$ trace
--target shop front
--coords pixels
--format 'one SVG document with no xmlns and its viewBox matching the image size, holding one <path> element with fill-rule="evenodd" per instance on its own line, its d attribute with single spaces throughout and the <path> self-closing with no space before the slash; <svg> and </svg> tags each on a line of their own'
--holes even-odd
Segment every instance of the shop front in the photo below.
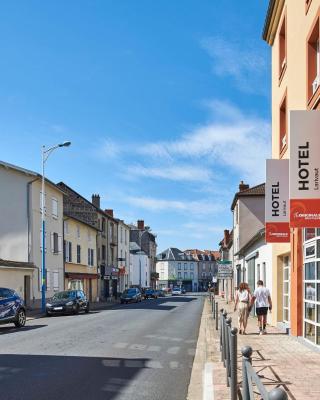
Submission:
<svg viewBox="0 0 320 400">
<path fill-rule="evenodd" d="M 83 290 L 90 302 L 94 302 L 97 300 L 98 288 L 98 274 L 82 273 L 75 273 L 65 272 L 65 285 L 66 289 L 71 290 Z"/>
</svg>

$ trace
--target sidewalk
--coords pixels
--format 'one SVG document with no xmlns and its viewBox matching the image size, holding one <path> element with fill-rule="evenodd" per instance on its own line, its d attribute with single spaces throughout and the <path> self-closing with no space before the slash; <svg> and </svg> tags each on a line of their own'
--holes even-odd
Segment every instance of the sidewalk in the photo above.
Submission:
<svg viewBox="0 0 320 400">
<path fill-rule="evenodd" d="M 114 300 L 112 301 L 103 301 L 96 303 L 90 303 L 90 310 L 93 311 L 102 310 L 110 308 L 116 305 L 120 304 L 120 300 Z M 41 318 L 41 317 L 45 316 L 42 311 L 41 309 L 35 309 L 31 310 L 27 310 L 27 320 Z"/>
<path fill-rule="evenodd" d="M 250 345 L 253 349 L 252 364 L 269 391 L 275 387 L 281 386 L 287 391 L 289 399 L 296 400 L 320 400 L 320 379 L 317 379 L 320 374 L 320 352 L 300 342 L 297 338 L 286 335 L 275 327 L 267 326 L 268 335 L 258 335 L 257 322 L 255 318 L 250 317 L 247 329 L 247 335 L 238 335 L 238 382 L 240 387 L 242 378 L 241 363 L 241 348 Z M 213 363 L 213 382 L 214 400 L 225 400 L 230 399 L 230 393 L 226 385 L 226 372 L 220 359 L 219 334 L 215 329 L 211 311 L 211 303 L 206 299 L 202 317 L 206 325 L 201 324 L 202 328 L 199 334 L 203 334 L 205 326 L 207 334 L 205 346 L 206 350 L 205 362 Z M 234 303 L 227 305 L 225 300 L 215 297 L 219 304 L 219 311 L 222 307 L 227 311 L 233 322 L 232 326 L 237 326 L 237 313 L 233 312 Z M 188 393 L 192 393 L 191 386 Z M 190 400 L 197 398 L 190 396 Z M 257 399 L 262 398 L 257 394 Z M 197 397 L 200 399 L 205 397 Z"/>
</svg>

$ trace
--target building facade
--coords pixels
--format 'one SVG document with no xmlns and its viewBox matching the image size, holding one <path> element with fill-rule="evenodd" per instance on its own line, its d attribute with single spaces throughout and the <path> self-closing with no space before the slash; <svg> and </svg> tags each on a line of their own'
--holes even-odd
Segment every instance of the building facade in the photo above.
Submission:
<svg viewBox="0 0 320 400">
<path fill-rule="evenodd" d="M 198 271 L 198 291 L 207 291 L 209 287 L 212 287 L 213 282 L 213 278 L 216 278 L 218 269 L 217 264 L 217 260 L 219 260 L 219 252 L 217 251 L 207 250 L 189 249 L 184 251 L 186 255 L 190 255 L 197 261 Z"/>
<path fill-rule="evenodd" d="M 83 290 L 90 302 L 95 302 L 99 300 L 98 291 L 97 255 L 97 228 L 73 217 L 66 215 L 64 217 L 64 250 L 65 272 L 65 288 L 75 290 Z"/>
<path fill-rule="evenodd" d="M 130 278 L 130 227 L 121 220 L 118 220 L 118 260 L 119 282 L 119 291 L 122 292 L 124 291 L 126 287 L 129 287 Z"/>
<path fill-rule="evenodd" d="M 188 291 L 198 291 L 198 261 L 191 255 L 189 255 L 176 248 L 169 248 L 157 255 L 156 271 L 159 275 L 158 287 L 161 289 L 164 288 L 171 288 L 175 286 L 183 286 Z"/>
<path fill-rule="evenodd" d="M 130 242 L 130 248 L 129 271 L 129 286 L 136 285 L 143 287 L 150 287 L 151 281 L 151 276 L 150 257 L 134 242 Z"/>
<path fill-rule="evenodd" d="M 276 159 L 289 158 L 290 141 L 289 122 L 289 116 L 290 110 L 311 110 L 320 109 L 320 65 L 319 40 L 320 0 L 303 0 L 299 1 L 283 0 L 270 0 L 263 33 L 263 39 L 271 46 L 272 62 L 272 157 Z M 274 324 L 281 323 L 286 320 L 292 335 L 305 337 L 308 341 L 316 345 L 320 345 L 320 313 L 315 312 L 320 306 L 320 284 L 320 276 L 317 270 L 319 254 L 317 248 L 319 237 L 319 229 L 304 230 L 295 228 L 291 230 L 291 244 L 276 244 L 272 246 L 273 287 L 278 289 L 273 302 L 275 310 L 272 314 Z"/>
<path fill-rule="evenodd" d="M 42 215 L 41 200 L 42 196 L 41 187 L 41 175 L 34 172 L 0 161 L 0 185 L 2 189 L 0 193 L 0 211 L 1 215 L 0 234 L 0 277 L 1 285 L 15 289 L 25 300 L 28 307 L 38 308 L 41 304 L 41 274 L 42 244 Z M 46 297 L 51 297 L 56 291 L 63 290 L 64 286 L 63 239 L 63 192 L 53 183 L 46 179 L 45 194 L 45 206 L 46 224 L 45 241 L 46 263 Z"/>
</svg>

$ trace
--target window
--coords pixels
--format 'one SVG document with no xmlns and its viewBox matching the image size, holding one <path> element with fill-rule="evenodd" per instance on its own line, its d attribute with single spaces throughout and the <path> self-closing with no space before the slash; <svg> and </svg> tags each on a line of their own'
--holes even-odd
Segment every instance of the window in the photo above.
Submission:
<svg viewBox="0 0 320 400">
<path fill-rule="evenodd" d="M 81 226 L 77 225 L 77 237 L 79 240 L 81 236 L 81 232 L 80 227 Z"/>
<path fill-rule="evenodd" d="M 315 238 L 316 234 L 315 228 L 306 228 L 304 231 L 304 240 L 307 241 L 311 239 Z"/>
<path fill-rule="evenodd" d="M 58 235 L 59 234 L 54 232 L 52 233 L 51 234 L 51 252 L 55 254 L 57 254 L 61 253 L 61 245 L 62 237 Z"/>
<path fill-rule="evenodd" d="M 56 198 L 52 198 L 52 217 L 56 219 L 58 218 L 58 200 Z"/>
<path fill-rule="evenodd" d="M 315 244 L 311 244 L 313 245 L 306 246 L 305 249 L 305 258 L 315 257 Z"/>
<path fill-rule="evenodd" d="M 69 226 L 68 221 L 65 220 L 64 223 L 64 234 L 67 235 L 69 234 Z"/>
<path fill-rule="evenodd" d="M 64 250 L 65 258 L 65 262 L 72 262 L 72 243 L 68 241 L 64 241 Z"/>
<path fill-rule="evenodd" d="M 102 245 L 102 260 L 104 261 L 106 258 L 106 246 L 104 245 Z"/>
<path fill-rule="evenodd" d="M 286 48 L 286 16 L 284 16 L 282 21 L 280 30 L 279 35 L 279 79 L 281 80 L 285 71 L 287 63 Z"/>
<path fill-rule="evenodd" d="M 181 263 L 178 263 L 178 270 L 181 270 Z"/>
<path fill-rule="evenodd" d="M 77 245 L 77 263 L 81 263 L 81 246 L 79 245 Z"/>
<path fill-rule="evenodd" d="M 178 279 L 181 279 L 181 272 L 178 272 Z"/>
<path fill-rule="evenodd" d="M 89 266 L 93 266 L 94 264 L 94 250 L 89 248 L 88 249 L 88 264 Z"/>
<path fill-rule="evenodd" d="M 206 268 L 205 263 L 203 263 L 202 266 L 203 272 Z"/>
<path fill-rule="evenodd" d="M 308 37 L 307 42 L 307 83 L 308 89 L 307 88 L 308 99 L 308 103 L 310 109 L 316 106 L 318 102 L 317 96 L 314 94 L 319 93 L 318 89 L 320 85 L 320 60 L 319 37 L 319 13 L 311 29 L 311 32 Z"/>
<path fill-rule="evenodd" d="M 280 148 L 279 155 L 280 153 L 280 157 L 286 149 L 287 147 L 287 100 L 286 93 L 284 97 L 282 100 L 280 107 L 280 137 L 279 135 L 280 141 L 280 145 L 279 143 Z"/>
<path fill-rule="evenodd" d="M 184 270 L 187 270 L 187 263 L 184 263 Z"/>
<path fill-rule="evenodd" d="M 106 223 L 105 218 L 102 218 L 101 227 L 102 233 L 105 233 L 106 227 L 106 225 L 105 227 Z"/>
<path fill-rule="evenodd" d="M 190 274 L 190 279 L 194 280 L 192 279 L 194 279 L 194 274 L 192 271 Z"/>
<path fill-rule="evenodd" d="M 59 291 L 59 275 L 58 271 L 54 271 L 53 274 L 53 290 L 55 291 Z"/>
<path fill-rule="evenodd" d="M 190 270 L 194 270 L 194 264 L 192 262 L 190 265 Z"/>
<path fill-rule="evenodd" d="M 127 231 L 125 231 L 125 245 L 127 245 L 129 232 Z"/>
<path fill-rule="evenodd" d="M 188 277 L 188 273 L 186 272 L 184 272 L 184 279 L 187 279 Z"/>
</svg>

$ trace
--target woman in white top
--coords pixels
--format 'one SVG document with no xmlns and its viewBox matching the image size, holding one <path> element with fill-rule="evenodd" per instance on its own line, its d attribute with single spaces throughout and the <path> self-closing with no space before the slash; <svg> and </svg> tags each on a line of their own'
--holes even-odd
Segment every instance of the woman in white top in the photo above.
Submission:
<svg viewBox="0 0 320 400">
<path fill-rule="evenodd" d="M 238 303 L 239 304 L 238 315 L 238 324 L 239 334 L 246 334 L 246 330 L 249 313 L 249 307 L 251 299 L 251 296 L 246 283 L 240 283 L 239 288 L 239 289 L 236 294 L 234 311 L 236 311 L 237 307 Z"/>
</svg>

